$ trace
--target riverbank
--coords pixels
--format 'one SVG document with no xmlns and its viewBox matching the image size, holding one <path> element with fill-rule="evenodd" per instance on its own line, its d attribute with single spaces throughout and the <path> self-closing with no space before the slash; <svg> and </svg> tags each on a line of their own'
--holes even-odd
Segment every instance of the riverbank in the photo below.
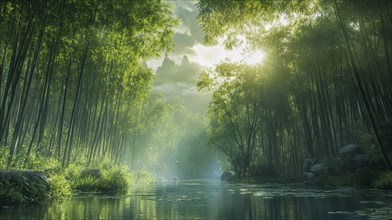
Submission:
<svg viewBox="0 0 392 220">
<path fill-rule="evenodd" d="M 1 169 L 0 174 L 0 206 L 5 206 L 38 203 L 45 201 L 52 201 L 71 197 L 80 193 L 89 192 L 96 192 L 110 194 L 117 194 L 127 190 L 131 184 L 138 182 L 147 182 L 152 181 L 153 177 L 144 171 L 132 172 L 124 165 L 117 165 L 113 163 L 108 159 L 102 158 L 99 163 L 94 163 L 90 166 L 86 166 L 81 163 L 73 163 L 68 166 L 63 168 L 58 160 L 54 158 L 35 157 L 29 161 L 23 162 L 15 163 L 7 169 Z"/>
<path fill-rule="evenodd" d="M 392 190 L 392 173 L 387 171 L 379 172 L 366 168 L 350 174 L 345 174 L 341 173 L 333 175 L 325 175 L 321 178 L 317 180 L 314 184 L 308 184 L 304 182 L 303 177 L 299 176 L 281 177 L 251 177 L 242 179 L 238 179 L 234 178 L 233 180 L 228 182 L 236 183 L 257 184 L 291 184 L 302 185 L 310 187 L 321 187 L 325 188 L 334 189 L 344 187 L 348 187 L 356 189 Z"/>
<path fill-rule="evenodd" d="M 259 219 L 291 219 L 295 220 L 306 219 L 389 219 L 392 215 L 392 198 L 390 192 L 379 190 L 355 190 L 351 188 L 327 189 L 301 187 L 294 184 L 248 184 L 240 183 L 229 184 L 223 183 L 218 180 L 199 179 L 195 180 L 183 180 L 176 184 L 149 184 L 141 186 L 130 187 L 127 192 L 117 195 L 111 195 L 92 193 L 81 194 L 77 196 L 57 202 L 34 204 L 35 205 L 0 208 L 0 219 L 40 219 L 44 220 L 59 219 L 196 219 Z"/>
</svg>

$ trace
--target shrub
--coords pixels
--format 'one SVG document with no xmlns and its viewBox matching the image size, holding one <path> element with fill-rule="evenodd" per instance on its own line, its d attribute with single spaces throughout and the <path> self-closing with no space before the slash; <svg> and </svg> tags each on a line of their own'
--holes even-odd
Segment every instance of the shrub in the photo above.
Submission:
<svg viewBox="0 0 392 220">
<path fill-rule="evenodd" d="M 353 184 L 352 177 L 348 175 L 343 175 L 341 172 L 341 175 L 335 175 L 327 176 L 326 180 L 325 185 L 333 187 L 348 186 L 353 186 Z"/>
<path fill-rule="evenodd" d="M 100 189 L 101 191 L 106 192 L 117 192 L 125 190 L 129 187 L 130 183 L 130 179 L 129 176 L 128 171 L 120 167 L 115 167 L 103 172 L 103 174 Z"/>
<path fill-rule="evenodd" d="M 69 168 L 66 176 L 70 179 L 72 189 L 76 191 L 83 192 L 96 192 L 113 193 L 125 190 L 129 187 L 130 183 L 130 178 L 128 169 L 126 167 L 112 166 L 108 166 L 107 164 L 100 168 L 99 169 L 101 175 L 97 176 L 85 175 L 81 175 L 81 167 L 75 166 Z"/>
<path fill-rule="evenodd" d="M 156 181 L 156 179 L 151 173 L 146 170 L 142 169 L 143 170 L 138 170 L 131 173 L 131 179 L 135 182 L 137 183 L 148 184 Z"/>
<path fill-rule="evenodd" d="M 251 168 L 251 176 L 256 180 L 265 182 L 276 180 L 278 176 L 277 174 L 278 174 L 276 167 L 273 166 L 266 163 L 261 163 Z"/>
<path fill-rule="evenodd" d="M 96 160 L 97 162 L 93 165 L 98 168 L 101 175 L 91 177 L 82 175 L 82 171 L 87 169 L 82 162 L 78 161 L 70 164 L 67 168 L 63 169 L 60 162 L 57 158 L 40 155 L 32 152 L 28 160 L 25 161 L 25 153 L 22 152 L 15 157 L 10 166 L 7 167 L 8 152 L 0 148 L 0 168 L 5 168 L 17 170 L 30 170 L 43 172 L 50 182 L 50 190 L 43 191 L 42 186 L 30 182 L 23 176 L 10 179 L 0 177 L 0 204 L 21 204 L 41 201 L 45 199 L 58 199 L 71 196 L 75 192 L 99 192 L 112 193 L 126 190 L 130 184 L 130 172 L 126 166 L 116 166 L 107 158 L 100 158 Z"/>
<path fill-rule="evenodd" d="M 68 180 L 66 180 L 64 175 L 60 173 L 61 174 L 52 174 L 49 179 L 51 186 L 50 190 L 49 195 L 48 195 L 50 199 L 58 199 L 71 196 L 72 195 L 72 191 L 71 186 Z"/>
<path fill-rule="evenodd" d="M 82 166 L 74 164 L 70 164 L 64 171 L 64 176 L 66 180 L 70 181 L 71 185 L 71 186 L 74 190 L 75 186 L 75 181 L 79 179 L 80 178 L 82 169 L 83 169 Z"/>
<path fill-rule="evenodd" d="M 376 188 L 384 189 L 388 190 L 392 190 L 392 172 L 388 171 L 384 172 L 374 181 L 373 186 Z"/>
<path fill-rule="evenodd" d="M 6 172 L 2 172 L 0 178 L 0 204 L 3 205 L 18 204 L 39 202 L 45 200 L 47 197 L 47 193 L 49 189 L 48 183 L 42 179 L 37 175 L 42 175 L 37 173 L 27 172 L 8 171 Z"/>
</svg>

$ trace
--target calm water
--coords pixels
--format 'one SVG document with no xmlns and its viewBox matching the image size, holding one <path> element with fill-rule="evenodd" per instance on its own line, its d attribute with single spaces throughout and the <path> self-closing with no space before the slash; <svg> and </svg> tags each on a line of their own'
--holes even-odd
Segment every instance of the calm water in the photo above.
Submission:
<svg viewBox="0 0 392 220">
<path fill-rule="evenodd" d="M 141 187 L 132 187 L 125 195 L 113 196 L 91 194 L 75 197 L 69 200 L 47 204 L 43 204 L 31 206 L 5 207 L 0 207 L 0 219 L 73 219 L 187 219 L 314 219 L 392 219 L 392 192 L 380 191 L 354 191 L 350 189 L 330 190 L 308 189 L 300 185 L 287 185 L 265 184 L 261 185 L 221 183 L 217 181 L 196 180 L 194 181 L 181 181 L 177 184 L 154 185 Z"/>
</svg>

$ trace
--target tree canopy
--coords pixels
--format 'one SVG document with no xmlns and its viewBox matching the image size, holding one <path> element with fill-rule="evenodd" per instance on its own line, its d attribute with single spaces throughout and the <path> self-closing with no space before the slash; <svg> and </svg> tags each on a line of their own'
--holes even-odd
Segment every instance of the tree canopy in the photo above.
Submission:
<svg viewBox="0 0 392 220">
<path fill-rule="evenodd" d="M 260 172 L 264 170 L 276 170 L 279 175 L 287 175 L 302 172 L 302 162 L 308 154 L 329 162 L 337 157 L 338 149 L 350 143 L 358 143 L 365 146 L 383 165 L 383 169 L 390 169 L 390 139 L 392 74 L 391 69 L 391 37 L 392 27 L 391 12 L 392 6 L 390 1 L 324 1 L 320 0 L 298 1 L 219 1 L 201 0 L 197 5 L 200 11 L 198 19 L 206 34 L 206 41 L 213 44 L 219 38 L 224 38 L 227 47 L 235 47 L 239 39 L 245 36 L 251 47 L 265 50 L 267 59 L 260 65 L 250 66 L 223 63 L 214 69 L 207 71 L 200 77 L 198 85 L 202 89 L 208 89 L 213 95 L 209 113 L 210 125 L 210 144 L 219 148 L 228 156 L 234 169 L 243 176 L 250 176 L 252 172 Z M 243 155 L 248 146 L 253 153 L 250 159 Z M 253 125 L 254 131 L 250 132 L 249 125 Z"/>
<path fill-rule="evenodd" d="M 90 163 L 97 158 L 106 155 L 119 162 L 124 162 L 131 153 L 133 145 L 129 145 L 132 136 L 140 133 L 151 126 L 148 120 L 163 116 L 159 110 L 153 110 L 161 107 L 144 104 L 148 98 L 153 77 L 151 70 L 142 67 L 142 61 L 159 55 L 164 51 L 169 51 L 172 47 L 172 39 L 177 21 L 172 14 L 171 7 L 163 1 L 158 0 L 144 1 L 103 1 L 89 0 L 39 1 L 1 1 L 0 6 L 0 52 L 0 138 L 1 153 L 8 152 L 8 166 L 16 166 L 15 157 L 23 157 L 28 160 L 32 152 L 56 156 L 65 166 L 73 161 Z M 136 119 L 136 115 L 144 115 Z"/>
</svg>

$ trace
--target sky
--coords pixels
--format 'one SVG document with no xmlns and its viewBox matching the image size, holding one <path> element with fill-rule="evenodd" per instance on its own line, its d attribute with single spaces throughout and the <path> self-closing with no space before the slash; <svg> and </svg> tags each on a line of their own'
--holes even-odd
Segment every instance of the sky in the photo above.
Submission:
<svg viewBox="0 0 392 220">
<path fill-rule="evenodd" d="M 167 58 L 163 53 L 160 58 L 148 60 L 146 65 L 156 73 L 156 79 L 153 87 L 153 91 L 161 93 L 166 100 L 178 101 L 180 99 L 185 107 L 194 112 L 203 112 L 207 109 L 210 99 L 209 94 L 204 94 L 198 91 L 196 87 L 197 80 L 201 72 L 205 68 L 213 68 L 218 64 L 225 61 L 238 62 L 242 61 L 248 64 L 253 64 L 259 62 L 265 55 L 259 51 L 255 51 L 249 50 L 249 46 L 244 36 L 238 36 L 240 42 L 239 47 L 229 51 L 224 48 L 224 38 L 217 39 L 217 45 L 206 45 L 204 42 L 204 34 L 201 26 L 197 23 L 196 18 L 198 11 L 195 5 L 196 1 L 186 0 L 178 0 L 174 1 L 168 1 L 173 7 L 174 16 L 179 17 L 180 23 L 173 38 L 174 44 L 174 51 L 170 52 Z"/>
<path fill-rule="evenodd" d="M 203 32 L 201 28 L 196 21 L 196 17 L 198 12 L 196 7 L 194 5 L 197 1 L 169 1 L 169 3 L 173 5 L 174 15 L 180 19 L 180 25 L 176 28 L 176 32 L 173 40 L 175 44 L 174 50 L 169 54 L 169 58 L 177 63 L 175 64 L 180 64 L 184 55 L 188 55 L 187 56 L 191 62 L 199 63 L 199 58 L 200 54 L 197 53 L 194 48 L 202 47 L 203 48 L 209 48 L 203 45 L 204 40 L 204 36 Z M 160 58 L 147 61 L 147 66 L 155 70 L 162 64 L 165 57 L 163 54 Z"/>
<path fill-rule="evenodd" d="M 173 5 L 174 15 L 180 19 L 180 23 L 173 38 L 175 46 L 174 51 L 170 52 L 168 58 L 163 55 L 160 58 L 147 61 L 147 66 L 152 69 L 156 74 L 156 78 L 153 85 L 153 91 L 160 93 L 168 101 L 174 103 L 181 103 L 189 110 L 196 113 L 202 113 L 206 111 L 210 98 L 208 94 L 204 94 L 198 91 L 196 87 L 197 80 L 203 68 L 200 58 L 201 55 L 200 50 L 207 50 L 210 48 L 203 44 L 204 39 L 204 35 L 201 27 L 197 24 L 196 19 L 198 12 L 194 4 L 197 2 L 188 0 L 180 1 L 167 1 Z"/>
<path fill-rule="evenodd" d="M 176 147 L 171 150 L 167 150 L 161 154 L 159 161 L 167 167 L 167 172 L 158 175 L 177 176 L 180 178 L 199 177 L 198 175 L 206 175 L 206 172 L 210 172 L 220 169 L 214 154 L 210 152 L 205 146 L 205 140 L 199 139 L 204 137 L 198 127 L 203 124 L 203 120 L 192 121 L 193 117 L 197 115 L 205 115 L 210 101 L 210 95 L 203 92 L 199 92 L 196 87 L 196 83 L 205 63 L 204 59 L 216 59 L 210 57 L 202 58 L 208 54 L 213 54 L 210 47 L 204 46 L 204 35 L 201 27 L 197 24 L 196 19 L 198 12 L 194 5 L 195 1 L 181 0 L 169 1 L 173 6 L 175 16 L 179 18 L 181 23 L 176 29 L 175 35 L 173 39 L 175 45 L 174 51 L 170 53 L 168 57 L 162 56 L 161 58 L 148 61 L 147 66 L 153 69 L 156 75 L 153 85 L 153 91 L 161 94 L 165 101 L 172 104 L 176 107 L 180 107 L 172 122 L 182 129 L 182 135 L 179 140 Z M 177 114 L 182 111 L 185 116 L 190 112 L 195 113 L 191 116 L 185 117 Z"/>
<path fill-rule="evenodd" d="M 204 44 L 204 34 L 201 26 L 197 23 L 196 18 L 198 11 L 195 5 L 196 1 L 184 0 L 178 0 L 176 1 L 167 1 L 173 5 L 174 15 L 180 19 L 180 25 L 176 28 L 176 32 L 173 40 L 175 44 L 174 51 L 169 54 L 169 59 L 173 60 L 176 64 L 181 64 L 184 54 L 188 57 L 190 62 L 196 63 L 204 67 L 212 68 L 217 64 L 226 60 L 234 62 L 246 61 L 249 64 L 253 64 L 258 62 L 265 56 L 261 51 L 244 50 L 249 47 L 244 36 L 238 36 L 241 42 L 239 47 L 232 50 L 226 50 L 223 43 L 224 39 L 222 38 L 218 39 L 217 44 L 208 46 Z M 147 65 L 155 71 L 162 64 L 165 57 L 163 55 L 160 58 L 147 61 Z"/>
</svg>

